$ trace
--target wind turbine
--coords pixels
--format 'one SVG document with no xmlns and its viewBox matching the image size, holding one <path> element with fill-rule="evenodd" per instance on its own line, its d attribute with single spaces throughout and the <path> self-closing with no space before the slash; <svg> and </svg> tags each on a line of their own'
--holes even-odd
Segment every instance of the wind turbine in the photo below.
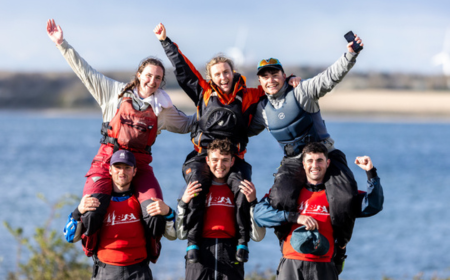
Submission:
<svg viewBox="0 0 450 280">
<path fill-rule="evenodd" d="M 248 36 L 248 29 L 245 27 L 240 27 L 236 35 L 236 39 L 234 47 L 227 49 L 226 53 L 233 61 L 236 67 L 238 68 L 244 65 L 245 63 L 245 59 L 244 50 L 246 45 L 246 41 Z"/>
<path fill-rule="evenodd" d="M 437 54 L 433 57 L 433 63 L 436 65 L 442 65 L 443 72 L 444 76 L 446 76 L 447 80 L 447 84 L 450 89 L 450 27 L 448 27 L 446 33 L 444 40 L 443 48 L 441 52 Z"/>
</svg>

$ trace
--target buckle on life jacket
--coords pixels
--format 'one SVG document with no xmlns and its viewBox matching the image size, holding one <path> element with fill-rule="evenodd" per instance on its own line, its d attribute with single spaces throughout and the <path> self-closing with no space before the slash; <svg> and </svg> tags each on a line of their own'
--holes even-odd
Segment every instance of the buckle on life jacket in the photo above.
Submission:
<svg viewBox="0 0 450 280">
<path fill-rule="evenodd" d="M 103 144 L 111 146 L 115 147 L 114 148 L 113 153 L 114 153 L 120 149 L 120 147 L 117 141 L 117 139 L 107 136 L 103 136 L 100 140 L 100 143 Z M 147 145 L 144 150 L 148 153 L 151 154 L 151 146 L 149 146 Z M 133 151 L 133 149 L 130 149 L 130 151 Z"/>
<path fill-rule="evenodd" d="M 307 144 L 311 142 L 314 142 L 314 137 L 308 134 L 288 142 L 279 142 L 279 143 L 283 150 L 286 156 L 290 157 L 299 155 Z"/>
</svg>

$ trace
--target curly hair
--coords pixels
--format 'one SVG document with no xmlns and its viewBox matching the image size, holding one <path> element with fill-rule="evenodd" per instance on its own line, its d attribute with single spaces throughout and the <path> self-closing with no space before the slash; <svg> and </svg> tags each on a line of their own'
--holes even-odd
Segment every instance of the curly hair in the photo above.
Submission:
<svg viewBox="0 0 450 280">
<path fill-rule="evenodd" d="M 211 142 L 207 147 L 208 157 L 213 150 L 219 150 L 220 154 L 222 155 L 226 155 L 230 154 L 230 155 L 234 156 L 236 149 L 235 147 L 229 139 L 225 138 L 226 139 L 216 139 Z"/>
</svg>

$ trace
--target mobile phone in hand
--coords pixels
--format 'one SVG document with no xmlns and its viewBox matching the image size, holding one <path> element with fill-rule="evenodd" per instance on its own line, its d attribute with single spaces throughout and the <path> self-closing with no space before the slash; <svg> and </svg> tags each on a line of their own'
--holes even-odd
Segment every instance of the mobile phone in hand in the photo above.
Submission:
<svg viewBox="0 0 450 280">
<path fill-rule="evenodd" d="M 352 49 L 357 53 L 364 48 L 360 45 L 360 44 L 356 42 L 354 33 L 351 30 L 344 35 L 345 38 L 349 43 L 353 41 Z"/>
</svg>

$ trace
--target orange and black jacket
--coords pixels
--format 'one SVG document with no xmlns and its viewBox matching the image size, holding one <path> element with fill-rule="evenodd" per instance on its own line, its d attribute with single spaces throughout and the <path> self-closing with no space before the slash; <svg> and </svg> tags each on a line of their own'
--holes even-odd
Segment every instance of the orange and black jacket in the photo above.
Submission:
<svg viewBox="0 0 450 280">
<path fill-rule="evenodd" d="M 246 146 L 248 142 L 247 129 L 250 124 L 258 103 L 265 95 L 261 87 L 255 88 L 246 88 L 246 78 L 237 73 L 234 74 L 234 91 L 230 94 L 225 94 L 211 81 L 206 81 L 179 49 L 177 45 L 167 38 L 161 42 L 167 56 L 175 69 L 174 72 L 180 86 L 187 94 L 197 106 L 197 124 L 191 134 L 192 141 L 196 150 L 200 153 L 213 140 L 217 138 L 219 139 L 228 138 L 235 144 L 238 150 L 238 155 L 242 158 L 246 150 Z"/>
</svg>

